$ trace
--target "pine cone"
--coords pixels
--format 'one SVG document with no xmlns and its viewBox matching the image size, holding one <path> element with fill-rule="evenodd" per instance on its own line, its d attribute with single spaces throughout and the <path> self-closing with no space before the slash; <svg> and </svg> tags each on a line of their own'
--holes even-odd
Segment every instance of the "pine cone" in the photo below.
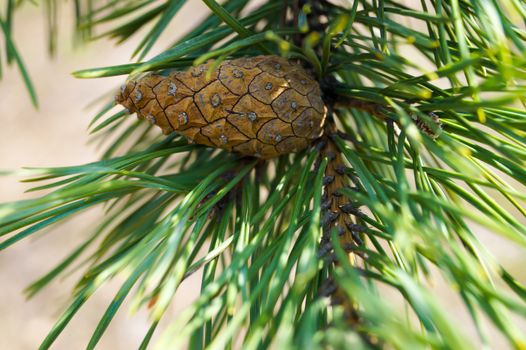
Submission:
<svg viewBox="0 0 526 350">
<path fill-rule="evenodd" d="M 322 134 L 326 111 L 321 95 L 319 84 L 299 65 L 277 56 L 258 56 L 224 61 L 213 71 L 209 80 L 206 76 L 213 61 L 182 72 L 173 72 L 166 76 L 155 74 L 149 74 L 135 80 L 130 80 L 121 87 L 121 92 L 116 97 L 116 101 L 127 108 L 131 113 L 136 112 L 140 119 L 145 119 L 161 128 L 165 135 L 174 131 L 187 137 L 190 141 L 212 147 L 216 147 L 250 156 L 269 158 L 302 150 Z"/>
</svg>

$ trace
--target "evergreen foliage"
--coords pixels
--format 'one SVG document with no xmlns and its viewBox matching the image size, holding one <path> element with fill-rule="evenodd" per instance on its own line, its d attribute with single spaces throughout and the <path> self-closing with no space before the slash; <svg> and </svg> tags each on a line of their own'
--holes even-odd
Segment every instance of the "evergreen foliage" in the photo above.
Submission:
<svg viewBox="0 0 526 350">
<path fill-rule="evenodd" d="M 44 182 L 31 190 L 45 191 L 39 198 L 3 204 L 0 208 L 0 250 L 93 206 L 105 206 L 105 215 L 90 237 L 51 271 L 27 288 L 31 296 L 60 276 L 80 267 L 85 270 L 71 302 L 40 346 L 46 350 L 95 291 L 117 275 L 126 279 L 97 326 L 87 348 L 94 349 L 126 297 L 132 300 L 133 309 L 149 308 L 152 324 L 140 347 L 145 350 L 181 283 L 194 272 L 203 274 L 198 298 L 167 329 L 159 330 L 159 349 L 196 348 L 219 349 L 310 348 L 419 348 L 466 349 L 492 345 L 492 332 L 502 333 L 512 348 L 526 349 L 526 335 L 515 320 L 526 317 L 526 288 L 490 254 L 491 249 L 480 242 L 473 224 L 481 225 L 523 249 L 526 245 L 526 114 L 524 103 L 526 3 L 519 0 L 435 0 L 259 1 L 239 0 L 202 0 L 212 13 L 167 49 L 152 56 L 158 37 L 173 35 L 165 30 L 188 0 L 76 1 L 75 5 L 77 40 L 90 40 L 106 37 L 125 43 L 133 34 L 144 37 L 133 53 L 133 63 L 76 71 L 77 78 L 136 75 L 148 71 L 183 69 L 206 60 L 272 54 L 299 60 L 321 81 L 329 111 L 325 136 L 305 151 L 264 162 L 192 144 L 176 134 L 161 136 L 159 131 L 128 116 L 110 100 L 94 118 L 90 132 L 106 147 L 100 161 L 77 166 L 27 170 L 28 182 Z M 441 307 L 427 281 L 440 274 L 463 301 L 478 332 L 478 339 L 469 339 Z M 18 64 L 35 105 L 36 96 L 10 33 L 17 3 L 9 1 L 1 19 L 7 61 Z M 59 1 L 45 1 L 52 39 Z M 404 305 L 395 305 L 385 296 L 388 289 L 400 295 Z M 345 202 L 336 213 L 330 204 Z"/>
</svg>

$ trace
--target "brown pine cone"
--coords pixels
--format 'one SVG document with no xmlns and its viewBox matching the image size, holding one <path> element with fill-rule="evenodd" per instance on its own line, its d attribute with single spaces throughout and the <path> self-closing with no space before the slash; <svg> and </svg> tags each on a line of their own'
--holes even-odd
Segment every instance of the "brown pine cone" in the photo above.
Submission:
<svg viewBox="0 0 526 350">
<path fill-rule="evenodd" d="M 180 72 L 173 72 L 166 76 L 155 74 L 149 74 L 135 80 L 130 80 L 122 86 L 121 91 L 116 97 L 116 102 L 124 106 L 132 113 L 136 112 L 140 119 L 145 119 L 161 128 L 165 135 L 174 131 L 187 137 L 190 141 L 212 147 L 216 147 L 250 156 L 269 158 L 302 150 L 322 134 L 326 113 L 319 85 L 301 66 L 278 56 L 257 56 L 223 61 L 207 79 L 207 71 L 214 61 Z"/>
</svg>

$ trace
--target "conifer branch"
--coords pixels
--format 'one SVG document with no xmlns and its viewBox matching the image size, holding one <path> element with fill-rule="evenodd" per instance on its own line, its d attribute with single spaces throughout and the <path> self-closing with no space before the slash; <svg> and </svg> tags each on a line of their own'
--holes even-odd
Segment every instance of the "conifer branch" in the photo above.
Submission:
<svg viewBox="0 0 526 350">
<path fill-rule="evenodd" d="M 86 268 L 70 303 L 40 346 L 48 349 L 94 292 L 118 275 L 124 282 L 94 330 L 87 348 L 95 348 L 127 297 L 135 310 L 145 308 L 153 320 L 140 345 L 143 349 L 156 343 L 161 348 L 177 348 L 187 344 L 192 348 L 223 349 L 239 345 L 246 349 L 283 348 L 426 348 L 465 349 L 494 346 L 494 333 L 487 332 L 486 322 L 514 348 L 523 349 L 526 339 L 516 320 L 526 316 L 526 296 L 520 273 L 507 269 L 478 237 L 477 227 L 482 227 L 521 251 L 526 248 L 525 208 L 526 116 L 524 109 L 526 32 L 523 27 L 526 9 L 520 1 L 423 1 L 418 4 L 393 1 L 359 0 L 346 2 L 297 0 L 252 2 L 248 0 L 204 1 L 211 13 L 167 48 L 157 48 L 160 36 L 174 36 L 167 29 L 190 1 L 75 1 L 77 39 L 83 41 L 107 38 L 120 43 L 141 35 L 140 43 L 130 53 L 137 61 L 74 72 L 79 79 L 122 75 L 122 82 L 152 73 L 160 80 L 174 72 L 195 72 L 193 66 L 214 57 L 216 69 L 223 62 L 242 62 L 267 53 L 292 61 L 320 84 L 323 103 L 304 102 L 319 115 L 328 107 L 323 136 L 300 151 L 263 161 L 191 143 L 176 133 L 166 135 L 132 118 L 109 99 L 90 124 L 93 140 L 103 149 L 100 161 L 76 166 L 25 170 L 21 173 L 41 196 L 0 206 L 0 251 L 90 207 L 105 205 L 105 215 L 76 249 L 26 290 L 31 296 L 75 269 Z M 428 281 L 438 275 L 462 301 L 478 336 L 469 339 L 439 301 Z M 199 270 L 203 273 L 196 301 L 166 327 L 159 326 L 182 283 Z M 0 18 L 7 62 L 16 62 L 34 101 L 36 96 L 12 38 L 16 4 L 10 0 Z M 58 1 L 48 5 L 49 35 L 56 35 Z M 383 294 L 387 290 L 400 296 L 396 303 Z"/>
</svg>

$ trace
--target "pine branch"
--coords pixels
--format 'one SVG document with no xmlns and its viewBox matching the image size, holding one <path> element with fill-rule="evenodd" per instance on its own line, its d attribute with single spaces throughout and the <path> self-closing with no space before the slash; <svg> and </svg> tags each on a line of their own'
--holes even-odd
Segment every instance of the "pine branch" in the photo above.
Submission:
<svg viewBox="0 0 526 350">
<path fill-rule="evenodd" d="M 340 5 L 327 1 L 266 1 L 253 8 L 248 0 L 205 1 L 212 13 L 167 49 L 159 50 L 154 44 L 176 18 L 185 1 L 133 1 L 75 2 L 78 34 L 84 39 L 108 37 L 122 43 L 135 34 L 144 36 L 132 54 L 138 62 L 74 72 L 76 77 L 137 76 L 149 71 L 165 74 L 216 58 L 216 64 L 226 59 L 272 53 L 299 62 L 319 80 L 328 113 L 324 136 L 301 152 L 261 161 L 193 144 L 174 133 L 165 137 L 144 123 L 133 121 L 111 101 L 106 103 L 90 124 L 94 139 L 102 149 L 102 161 L 71 167 L 24 170 L 29 182 L 42 182 L 32 189 L 46 192 L 41 197 L 0 206 L 0 250 L 91 206 L 106 205 L 105 217 L 89 237 L 51 271 L 27 288 L 30 296 L 75 268 L 86 269 L 71 302 L 40 347 L 48 349 L 89 297 L 117 274 L 125 280 L 95 329 L 87 348 L 95 348 L 126 297 L 131 299 L 133 311 L 143 307 L 151 311 L 151 326 L 140 347 L 145 348 L 160 331 L 159 348 L 176 348 L 188 343 L 191 348 L 289 348 L 475 348 L 477 343 L 490 348 L 493 340 L 483 323 L 488 321 L 515 349 L 525 348 L 526 340 L 515 320 L 526 317 L 526 289 L 478 238 L 472 223 L 479 224 L 523 250 L 526 245 L 525 207 L 526 115 L 524 108 L 525 5 L 515 1 L 423 1 L 419 4 L 357 0 Z M 438 274 L 462 298 L 479 338 L 469 340 L 439 302 L 426 282 Z M 198 270 L 203 272 L 199 298 L 165 329 L 157 327 L 180 285 Z M 401 295 L 400 306 L 385 298 L 386 289 Z M 2 25 L 7 39 L 13 12 L 9 10 Z M 17 60 L 16 50 L 10 43 L 6 57 Z M 147 53 L 156 51 L 156 55 L 144 61 Z"/>
</svg>

